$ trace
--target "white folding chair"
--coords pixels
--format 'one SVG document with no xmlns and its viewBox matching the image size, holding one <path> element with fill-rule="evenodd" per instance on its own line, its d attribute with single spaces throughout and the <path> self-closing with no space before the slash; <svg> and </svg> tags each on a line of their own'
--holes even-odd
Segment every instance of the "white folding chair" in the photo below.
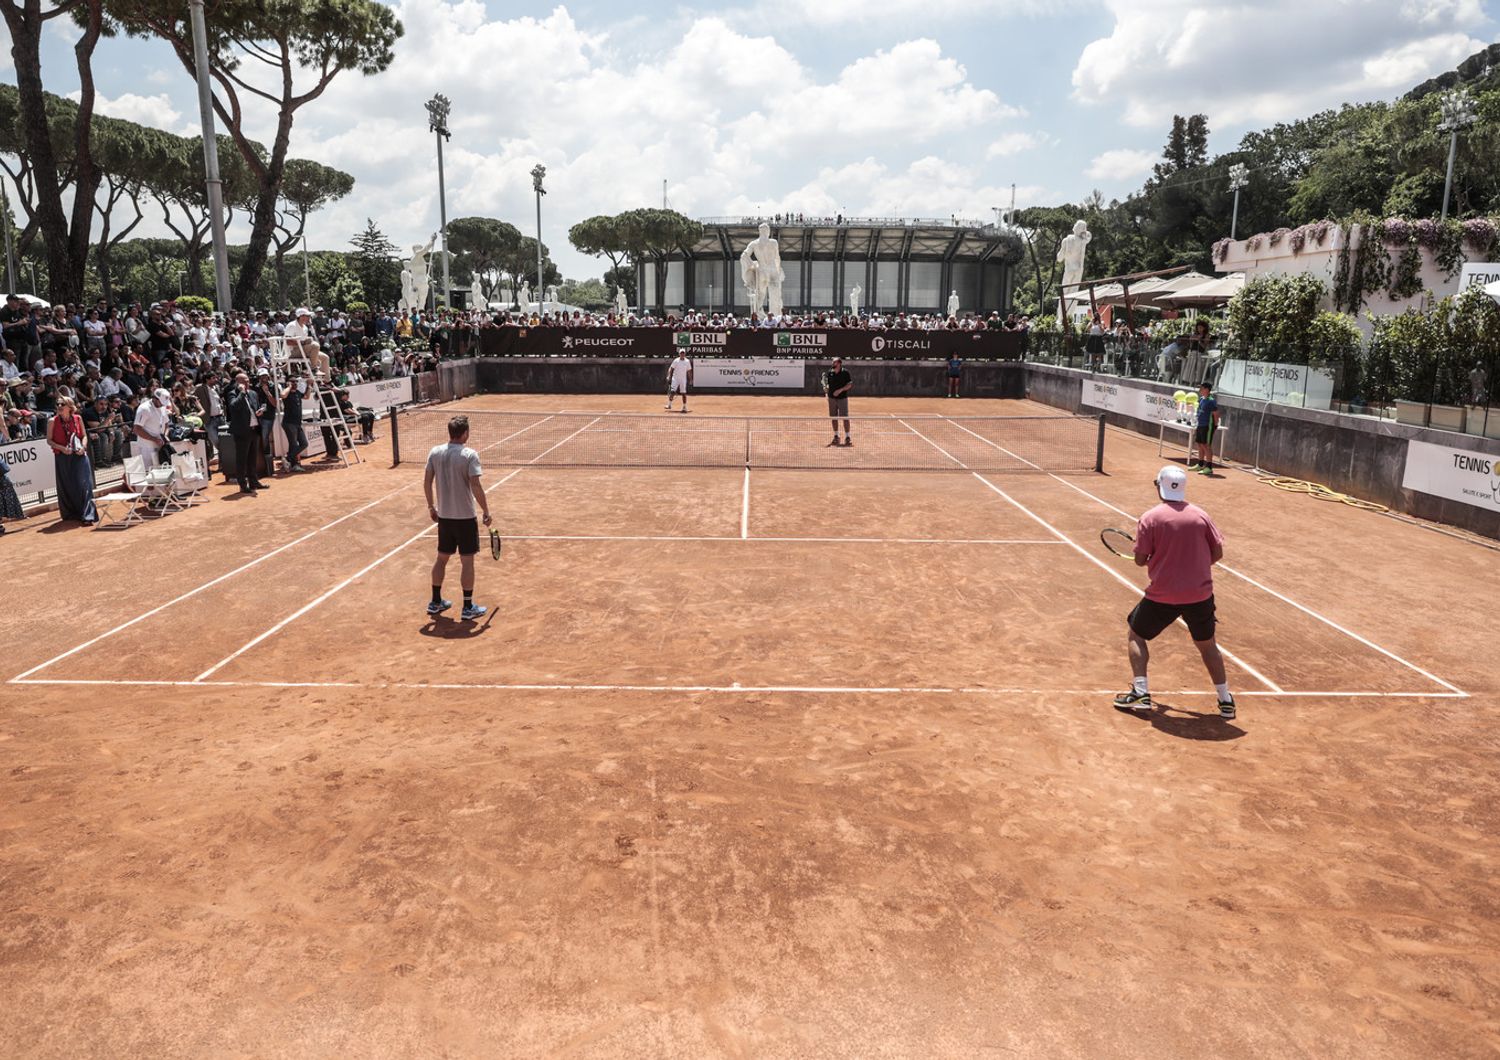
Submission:
<svg viewBox="0 0 1500 1060">
<path fill-rule="evenodd" d="M 181 509 L 186 506 L 177 502 L 172 492 L 172 483 L 176 473 L 170 465 L 157 465 L 148 471 L 142 458 L 133 454 L 124 460 L 125 485 L 141 495 L 141 505 L 155 514 L 164 514 L 169 511 Z"/>
<path fill-rule="evenodd" d="M 174 498 L 182 508 L 191 507 L 210 499 L 204 494 L 210 482 L 209 476 L 194 452 L 180 452 L 174 454 L 172 461 L 173 476 L 170 487 Z"/>
<path fill-rule="evenodd" d="M 97 529 L 115 529 L 124 528 L 146 521 L 140 507 L 145 498 L 142 493 L 125 491 L 110 493 L 96 498 L 96 508 L 107 521 L 100 520 Z M 116 518 L 112 513 L 117 505 L 127 505 L 123 517 Z"/>
</svg>

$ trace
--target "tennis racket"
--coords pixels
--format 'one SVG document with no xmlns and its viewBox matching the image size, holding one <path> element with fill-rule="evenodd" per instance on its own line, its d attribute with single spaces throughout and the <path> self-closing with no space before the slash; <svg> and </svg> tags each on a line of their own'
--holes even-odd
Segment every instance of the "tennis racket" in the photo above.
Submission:
<svg viewBox="0 0 1500 1060">
<path fill-rule="evenodd" d="M 492 558 L 498 561 L 501 555 L 502 549 L 502 540 L 498 529 L 490 528 L 489 533 L 490 550 L 492 554 Z"/>
<path fill-rule="evenodd" d="M 830 371 L 824 371 L 821 375 L 821 385 L 824 396 L 828 396 L 830 392 L 830 385 L 829 381 Z"/>
<path fill-rule="evenodd" d="M 1134 536 L 1124 530 L 1108 528 L 1101 531 L 1100 536 L 1101 542 L 1108 551 L 1117 557 L 1134 560 Z"/>
</svg>

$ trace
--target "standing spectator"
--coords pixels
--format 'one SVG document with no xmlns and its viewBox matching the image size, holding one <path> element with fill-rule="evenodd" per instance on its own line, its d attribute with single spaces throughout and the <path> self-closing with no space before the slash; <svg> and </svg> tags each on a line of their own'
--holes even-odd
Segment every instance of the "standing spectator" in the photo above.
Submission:
<svg viewBox="0 0 1500 1060">
<path fill-rule="evenodd" d="M 151 394 L 149 400 L 142 401 L 136 409 L 133 421 L 134 444 L 134 454 L 142 460 L 148 471 L 157 465 L 161 448 L 167 444 L 166 434 L 169 421 L 170 391 L 157 387 Z"/>
<path fill-rule="evenodd" d="M 91 358 L 97 358 L 103 355 L 106 349 L 108 326 L 97 310 L 90 310 L 83 324 L 87 350 Z"/>
<path fill-rule="evenodd" d="M 94 485 L 92 468 L 89 460 L 86 428 L 71 397 L 61 397 L 58 402 L 58 412 L 49 425 L 48 442 L 54 453 L 59 516 L 65 521 L 77 521 L 91 526 L 98 521 L 93 496 Z"/>
<path fill-rule="evenodd" d="M 260 482 L 255 462 L 260 445 L 259 413 L 261 404 L 258 392 L 250 387 L 248 375 L 242 371 L 235 376 L 234 382 L 225 399 L 228 421 L 234 445 L 237 478 L 241 494 L 253 495 L 265 486 Z"/>
<path fill-rule="evenodd" d="M 25 517 L 16 491 L 9 477 L 9 464 L 0 458 L 0 536 L 6 532 L 3 520 L 19 520 Z M 0 440 L 3 440 L 3 427 L 0 427 Z"/>
<path fill-rule="evenodd" d="M 293 367 L 291 376 L 281 393 L 282 425 L 287 443 L 285 459 L 289 472 L 300 473 L 307 471 L 300 462 L 301 455 L 309 448 L 303 420 L 303 399 L 307 389 L 307 382 L 297 374 L 297 369 Z"/>
<path fill-rule="evenodd" d="M 268 476 L 275 473 L 275 436 L 276 416 L 279 405 L 279 392 L 272 380 L 268 368 L 262 367 L 257 370 L 256 391 L 260 399 L 259 406 L 259 422 L 261 446 L 264 457 L 264 468 Z"/>
<path fill-rule="evenodd" d="M 203 381 L 195 388 L 195 394 L 203 412 L 204 427 L 207 438 L 207 458 L 212 461 L 219 447 L 220 433 L 224 425 L 224 407 L 219 387 L 220 379 L 217 371 L 210 371 L 201 377 Z"/>
<path fill-rule="evenodd" d="M 947 374 L 948 390 L 947 397 L 952 398 L 959 397 L 960 386 L 963 362 L 956 349 L 949 357 L 947 361 Z"/>
<path fill-rule="evenodd" d="M 120 423 L 118 414 L 112 409 L 110 399 L 104 396 L 97 396 L 83 409 L 82 416 L 90 438 L 94 465 L 99 468 L 113 465 L 123 456 L 125 433 Z"/>
</svg>

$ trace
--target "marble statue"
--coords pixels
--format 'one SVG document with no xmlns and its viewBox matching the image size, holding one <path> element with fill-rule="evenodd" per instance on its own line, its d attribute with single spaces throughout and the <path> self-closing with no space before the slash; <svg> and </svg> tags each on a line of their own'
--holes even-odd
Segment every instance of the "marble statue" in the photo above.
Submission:
<svg viewBox="0 0 1500 1060">
<path fill-rule="evenodd" d="M 615 287 L 615 298 L 614 300 L 616 315 L 621 318 L 628 316 L 628 302 L 622 287 L 618 283 Z"/>
<path fill-rule="evenodd" d="M 401 274 L 402 293 L 401 308 L 410 312 L 419 311 L 426 307 L 429 291 L 429 270 L 427 258 L 439 237 L 434 233 L 425 246 L 413 245 L 413 256 L 407 263 Z"/>
<path fill-rule="evenodd" d="M 960 302 L 955 290 L 952 290 L 947 301 L 947 313 L 949 318 L 956 318 L 959 312 Z"/>
<path fill-rule="evenodd" d="M 747 291 L 751 313 L 779 317 L 783 314 L 782 285 L 785 276 L 780 259 L 778 242 L 770 237 L 770 225 L 764 222 L 759 225 L 759 237 L 747 245 L 741 256 L 741 276 Z"/>
<path fill-rule="evenodd" d="M 1064 264 L 1061 293 L 1066 295 L 1077 289 L 1069 286 L 1083 280 L 1085 250 L 1092 236 L 1083 220 L 1078 220 L 1073 227 L 1072 234 L 1064 238 L 1059 248 L 1056 260 Z M 1063 321 L 1063 309 L 1060 301 L 1058 311 L 1059 322 Z"/>
<path fill-rule="evenodd" d="M 487 287 L 485 279 L 477 274 L 474 279 L 475 307 L 482 309 L 487 308 L 493 297 L 493 292 Z"/>
<path fill-rule="evenodd" d="M 857 318 L 860 314 L 863 290 L 861 285 L 857 284 L 849 291 L 850 315 Z"/>
<path fill-rule="evenodd" d="M 523 280 L 517 296 L 517 303 L 519 310 L 523 313 L 531 313 L 533 306 L 531 300 L 531 292 L 529 281 Z"/>
<path fill-rule="evenodd" d="M 558 287 L 555 285 L 548 285 L 545 290 L 544 306 L 550 303 L 555 307 L 558 302 Z"/>
</svg>

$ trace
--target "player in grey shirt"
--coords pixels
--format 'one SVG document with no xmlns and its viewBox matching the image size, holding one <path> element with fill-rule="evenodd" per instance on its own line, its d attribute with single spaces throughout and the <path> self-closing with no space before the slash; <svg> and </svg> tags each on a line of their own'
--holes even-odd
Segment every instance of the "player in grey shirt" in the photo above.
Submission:
<svg viewBox="0 0 1500 1060">
<path fill-rule="evenodd" d="M 461 620 L 472 621 L 481 618 L 489 609 L 473 604 L 473 592 L 475 579 L 474 560 L 479 548 L 478 520 L 475 515 L 475 502 L 480 506 L 486 527 L 492 522 L 486 494 L 480 482 L 482 471 L 478 454 L 468 446 L 469 424 L 466 416 L 454 416 L 448 423 L 449 443 L 435 447 L 430 451 L 425 468 L 424 487 L 430 517 L 438 526 L 437 558 L 432 570 L 432 596 L 427 611 L 435 617 L 452 606 L 451 601 L 444 599 L 441 590 L 448 561 L 455 552 L 460 556 L 462 586 L 464 598 Z"/>
</svg>

